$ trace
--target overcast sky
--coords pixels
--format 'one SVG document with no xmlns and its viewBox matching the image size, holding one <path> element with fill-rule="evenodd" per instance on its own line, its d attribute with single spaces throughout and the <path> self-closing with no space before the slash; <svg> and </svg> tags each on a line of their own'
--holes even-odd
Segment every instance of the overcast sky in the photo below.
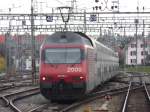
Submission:
<svg viewBox="0 0 150 112">
<path fill-rule="evenodd" d="M 9 10 L 9 8 L 13 9 L 10 11 L 13 13 L 30 13 L 30 6 L 31 0 L 4 0 L 0 5 L 0 13 L 7 13 Z M 120 11 L 136 11 L 136 8 L 138 5 L 141 11 L 144 9 L 142 9 L 143 5 L 145 7 L 145 11 L 150 11 L 150 0 L 119 0 L 120 5 Z M 37 6 L 38 8 L 38 12 L 51 12 L 51 11 L 50 7 L 55 7 L 53 8 L 60 6 L 64 6 L 68 5 L 69 7 L 71 0 L 33 0 L 38 2 Z M 99 0 L 99 3 L 96 4 L 94 1 L 96 0 L 75 0 L 77 1 L 77 5 L 79 9 L 81 9 L 86 8 L 88 11 L 92 11 L 92 7 L 98 5 L 102 5 L 102 7 L 106 7 L 106 1 L 107 3 L 107 7 L 110 8 L 112 4 L 113 3 L 111 2 L 115 0 Z"/>
</svg>

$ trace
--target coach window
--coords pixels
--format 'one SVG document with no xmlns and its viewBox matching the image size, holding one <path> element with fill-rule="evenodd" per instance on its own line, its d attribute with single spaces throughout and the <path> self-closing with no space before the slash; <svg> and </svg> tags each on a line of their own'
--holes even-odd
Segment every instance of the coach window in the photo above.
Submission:
<svg viewBox="0 0 150 112">
<path fill-rule="evenodd" d="M 101 75 L 101 67 L 99 67 L 98 70 L 98 75 Z"/>
<path fill-rule="evenodd" d="M 107 67 L 104 67 L 104 73 L 107 72 Z"/>
<path fill-rule="evenodd" d="M 102 64 L 101 66 L 101 70 L 102 74 L 104 72 L 104 68 Z"/>
<path fill-rule="evenodd" d="M 109 66 L 109 72 L 111 72 L 111 66 Z"/>
</svg>

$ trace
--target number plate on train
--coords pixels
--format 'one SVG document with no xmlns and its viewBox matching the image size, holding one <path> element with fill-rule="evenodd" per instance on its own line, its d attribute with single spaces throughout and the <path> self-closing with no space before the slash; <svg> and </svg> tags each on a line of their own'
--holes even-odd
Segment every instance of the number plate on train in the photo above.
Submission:
<svg viewBox="0 0 150 112">
<path fill-rule="evenodd" d="M 69 67 L 68 69 L 67 67 L 67 72 L 81 72 L 81 68 L 73 67 Z"/>
</svg>

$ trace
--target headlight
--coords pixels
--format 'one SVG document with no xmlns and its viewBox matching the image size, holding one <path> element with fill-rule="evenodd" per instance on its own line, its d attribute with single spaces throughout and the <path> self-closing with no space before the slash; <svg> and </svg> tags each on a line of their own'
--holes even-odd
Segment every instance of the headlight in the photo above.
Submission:
<svg viewBox="0 0 150 112">
<path fill-rule="evenodd" d="M 84 77 L 82 76 L 77 76 L 72 78 L 74 79 L 72 80 L 76 81 L 80 81 L 84 79 Z"/>
<path fill-rule="evenodd" d="M 82 76 L 80 76 L 81 81 L 83 79 L 85 78 Z"/>
<path fill-rule="evenodd" d="M 42 76 L 41 79 L 43 81 L 49 81 L 53 79 L 49 76 Z"/>
<path fill-rule="evenodd" d="M 45 81 L 46 79 L 46 77 L 42 77 L 42 80 Z"/>
</svg>

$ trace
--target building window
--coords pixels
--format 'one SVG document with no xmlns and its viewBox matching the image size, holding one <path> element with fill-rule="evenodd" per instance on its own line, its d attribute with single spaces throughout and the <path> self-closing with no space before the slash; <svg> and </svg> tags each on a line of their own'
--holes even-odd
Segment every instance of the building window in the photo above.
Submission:
<svg viewBox="0 0 150 112">
<path fill-rule="evenodd" d="M 146 49 L 147 45 L 148 44 L 141 44 L 140 47 L 143 48 L 145 47 Z"/>
<path fill-rule="evenodd" d="M 132 56 L 136 55 L 136 51 L 131 51 L 130 54 Z"/>
<path fill-rule="evenodd" d="M 131 64 L 135 64 L 136 63 L 136 59 L 132 59 L 130 60 Z"/>
<path fill-rule="evenodd" d="M 144 44 L 141 44 L 140 47 L 143 48 L 144 48 Z"/>
<path fill-rule="evenodd" d="M 143 52 L 142 50 L 141 55 L 144 55 L 144 51 Z"/>
<path fill-rule="evenodd" d="M 148 51 L 145 51 L 145 55 L 148 55 Z"/>
<path fill-rule="evenodd" d="M 141 55 L 148 55 L 148 51 L 143 51 L 142 50 Z"/>
<path fill-rule="evenodd" d="M 141 59 L 141 64 L 144 64 L 144 59 Z"/>
<path fill-rule="evenodd" d="M 131 44 L 131 48 L 135 48 L 136 46 L 136 44 Z"/>
</svg>

